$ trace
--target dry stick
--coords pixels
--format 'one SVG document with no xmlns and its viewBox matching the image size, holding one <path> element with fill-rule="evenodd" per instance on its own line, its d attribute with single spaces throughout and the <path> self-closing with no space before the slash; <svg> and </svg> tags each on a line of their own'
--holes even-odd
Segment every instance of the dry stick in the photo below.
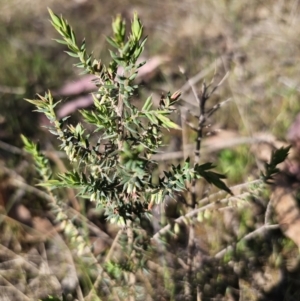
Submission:
<svg viewBox="0 0 300 301">
<path fill-rule="evenodd" d="M 147 295 L 146 300 L 152 301 L 153 299 L 152 300 L 153 293 L 153 289 L 151 284 L 148 278 L 143 274 L 141 270 L 138 270 L 137 272 L 137 276 L 140 281 L 143 282 L 146 288 L 148 294 Z"/>
<path fill-rule="evenodd" d="M 114 240 L 104 261 L 104 263 L 107 263 L 111 258 L 114 250 L 118 244 L 119 239 L 123 231 L 123 229 L 122 229 L 118 231 L 117 235 L 116 235 Z"/>
<path fill-rule="evenodd" d="M 115 300 L 117 301 L 121 301 L 117 293 L 117 291 L 116 287 L 113 287 L 112 290 L 114 297 Z"/>
<path fill-rule="evenodd" d="M 12 257 L 12 260 L 17 260 L 19 265 L 20 265 L 25 268 L 22 269 L 29 270 L 29 272 L 33 275 L 38 275 L 39 273 L 39 269 L 32 263 L 26 260 L 26 259 L 12 251 L 8 248 L 1 244 L 0 245 L 0 251 L 2 251 L 5 253 L 6 257 Z"/>
<path fill-rule="evenodd" d="M 16 258 L 16 260 L 18 260 L 20 265 L 25 266 L 24 268 L 29 269 L 30 273 L 38 275 L 40 272 L 34 265 L 25 259 L 21 256 L 17 254 L 0 244 L 0 251 L 2 247 L 3 248 L 6 254 L 11 255 L 11 256 Z M 76 290 L 79 301 L 84 301 L 84 300 L 81 289 L 79 285 L 78 284 Z M 71 255 L 71 261 L 74 266 L 76 266 L 75 265 Z M 44 247 L 44 244 L 43 245 Z M 79 284 L 79 281 L 78 282 Z"/>
<path fill-rule="evenodd" d="M 19 148 L 4 142 L 0 140 L 0 148 L 6 151 L 16 155 L 25 155 L 28 153 L 23 150 Z"/>
<path fill-rule="evenodd" d="M 46 274 L 50 274 L 51 273 L 47 260 L 47 255 L 45 247 L 45 243 L 43 242 L 41 243 L 42 247 L 42 255 L 41 253 L 44 262 L 46 263 L 46 267 L 48 271 L 47 272 Z M 79 280 L 76 274 L 77 282 L 76 289 L 77 297 L 79 300 L 80 301 L 84 301 L 83 293 L 82 292 L 81 288 L 79 284 Z M 76 272 L 76 267 L 73 260 L 72 254 L 69 251 L 70 258 L 69 260 L 74 267 Z"/>
<path fill-rule="evenodd" d="M 104 261 L 104 264 L 108 262 L 110 260 L 114 250 L 116 247 L 118 243 L 118 241 L 123 231 L 124 230 L 119 230 L 114 240 L 106 257 Z M 93 288 L 90 292 L 87 297 L 87 299 L 91 297 L 92 297 L 93 293 L 98 289 L 101 283 L 104 270 L 102 270 L 97 277 L 95 282 L 93 286 Z"/>
<path fill-rule="evenodd" d="M 252 185 L 258 185 L 263 183 L 264 182 L 260 179 L 257 179 L 252 181 L 240 184 L 233 186 L 230 187 L 230 190 L 234 192 L 235 191 L 239 191 L 243 189 L 243 188 L 247 188 Z M 207 204 L 208 203 L 213 199 L 221 196 L 227 194 L 227 192 L 223 191 L 219 191 L 209 196 L 204 198 L 197 202 L 198 206 L 202 206 Z M 239 194 L 235 197 L 237 197 L 242 194 L 239 192 L 236 193 Z"/>
<path fill-rule="evenodd" d="M 187 113 L 184 109 L 182 109 L 180 111 L 181 117 L 182 135 L 182 139 L 183 153 L 183 157 L 185 160 L 187 156 L 187 152 L 186 148 L 188 144 L 188 135 L 186 123 L 187 123 L 186 117 Z"/>
<path fill-rule="evenodd" d="M 205 123 L 206 119 L 205 112 L 205 106 L 206 102 L 209 97 L 209 94 L 207 94 L 207 87 L 205 83 L 203 83 L 201 95 L 200 99 L 196 92 L 195 88 L 191 83 L 191 85 L 194 95 L 198 102 L 200 109 L 200 113 L 198 121 L 197 136 L 196 145 L 194 166 L 199 163 L 200 159 L 200 154 L 201 144 L 203 136 L 203 130 Z M 196 180 L 195 177 L 192 181 L 191 189 L 192 199 L 192 208 L 194 208 L 196 204 L 196 190 L 195 192 L 196 186 Z"/>
<path fill-rule="evenodd" d="M 200 159 L 200 154 L 201 144 L 203 137 L 203 128 L 204 128 L 207 116 L 206 117 L 205 108 L 206 102 L 210 97 L 217 89 L 226 79 L 228 76 L 227 72 L 221 81 L 220 81 L 218 85 L 214 87 L 210 93 L 208 93 L 208 89 L 213 82 L 214 76 L 212 80 L 210 85 L 206 86 L 205 82 L 203 83 L 200 98 L 198 96 L 193 82 L 187 78 L 187 84 L 191 87 L 192 91 L 200 109 L 200 114 L 198 120 L 198 126 L 196 130 L 197 134 L 196 146 L 195 155 L 194 167 L 199 163 Z M 195 236 L 194 225 L 195 224 L 191 223 L 189 228 L 188 251 L 188 257 L 187 261 L 188 271 L 187 281 L 185 283 L 185 294 L 188 299 L 192 299 L 191 289 L 190 285 L 192 278 L 193 260 L 194 260 L 193 256 L 195 245 Z M 190 190 L 192 199 L 190 204 L 193 209 L 196 207 L 196 177 L 192 181 Z M 217 109 L 221 107 L 221 103 L 219 106 L 214 106 L 211 110 L 208 115 L 211 116 Z M 184 87 L 181 89 L 184 94 Z M 185 156 L 185 147 L 183 156 Z M 216 66 L 215 71 L 216 73 Z"/>
<path fill-rule="evenodd" d="M 226 79 L 229 73 L 227 72 L 218 85 L 212 88 L 211 92 L 208 92 L 209 87 L 213 84 L 214 78 L 213 76 L 211 83 L 207 86 L 205 82 L 202 85 L 202 89 L 200 97 L 198 97 L 196 90 L 193 83 L 188 79 L 187 80 L 191 88 L 195 98 L 197 100 L 200 110 L 200 114 L 198 119 L 197 138 L 196 143 L 195 158 L 194 167 L 199 163 L 200 159 L 200 153 L 201 145 L 203 137 L 203 130 L 206 122 L 207 116 L 205 109 L 206 103 L 209 98 Z M 187 265 L 189 266 L 188 277 L 188 283 L 186 283 L 185 295 L 189 298 L 191 298 L 191 294 L 189 284 L 191 283 L 193 263 L 193 253 L 195 246 L 195 239 L 194 226 L 191 222 L 189 234 L 188 249 L 188 254 Z M 194 208 L 196 207 L 196 178 L 193 178 L 191 185 L 191 196 L 192 198 L 191 207 Z M 216 105 L 215 108 L 211 110 L 211 114 L 210 115 L 214 113 L 218 108 Z M 215 72 L 216 74 L 216 67 Z"/>
<path fill-rule="evenodd" d="M 56 203 L 56 200 L 54 195 L 52 195 L 50 190 L 48 190 L 49 198 L 50 196 L 51 202 L 49 199 L 49 203 L 52 207 L 57 213 L 58 214 L 65 211 Z M 88 247 L 89 246 L 85 243 L 86 248 L 84 249 L 87 249 L 86 254 L 87 255 L 93 260 L 93 262 L 97 268 L 98 271 L 102 271 L 103 269 L 97 261 L 97 260 L 94 255 Z M 80 287 L 79 284 L 78 284 L 76 288 L 76 292 L 77 290 L 79 300 L 82 301 L 84 300 L 82 292 Z M 63 221 L 69 222 L 69 226 L 71 226 L 74 228 L 73 229 L 77 230 L 77 229 L 73 223 L 69 218 L 67 214 L 65 214 L 65 217 Z M 71 255 L 70 258 L 71 262 L 75 268 L 76 271 L 76 269 L 73 258 L 71 253 L 69 254 Z M 63 232 L 66 233 L 65 229 L 63 227 Z M 80 283 L 79 282 L 78 278 L 76 275 L 78 283 Z"/>
<path fill-rule="evenodd" d="M 267 205 L 266 212 L 265 210 L 265 215 L 264 224 L 265 226 L 270 225 L 271 216 L 272 212 L 273 202 L 274 198 L 271 197 Z"/>
<path fill-rule="evenodd" d="M 222 65 L 222 59 L 219 59 L 214 62 L 208 67 L 197 74 L 191 78 L 190 78 L 189 82 L 188 82 L 182 86 L 180 90 L 182 93 L 183 94 L 187 92 L 191 87 L 190 83 L 191 84 L 194 85 L 197 83 L 209 74 L 209 73 L 217 68 Z"/>
<path fill-rule="evenodd" d="M 188 271 L 189 270 L 189 266 L 184 262 L 184 260 L 179 257 L 177 260 L 177 261 L 181 266 L 184 270 Z"/>
<path fill-rule="evenodd" d="M 231 98 L 230 98 L 226 99 L 226 100 L 219 103 L 218 103 L 211 108 L 207 113 L 207 118 L 208 118 L 212 115 L 220 108 L 226 104 L 233 99 Z"/>
<path fill-rule="evenodd" d="M 196 144 L 195 157 L 194 167 L 199 163 L 200 157 L 200 153 L 201 143 L 203 135 L 203 128 L 206 120 L 205 115 L 205 104 L 207 99 L 207 91 L 205 83 L 203 84 L 202 89 L 201 97 L 199 98 L 197 94 L 196 90 L 193 84 L 187 79 L 193 92 L 194 96 L 198 103 L 200 109 L 200 113 L 198 121 L 197 136 Z M 189 227 L 188 251 L 187 266 L 188 266 L 187 281 L 185 281 L 185 294 L 186 298 L 191 299 L 192 297 L 191 288 L 190 284 L 192 280 L 193 261 L 194 259 L 193 255 L 195 246 L 195 232 L 194 225 L 192 222 Z M 193 178 L 191 185 L 191 207 L 194 209 L 196 205 L 196 178 Z"/>
<path fill-rule="evenodd" d="M 132 223 L 129 219 L 127 222 L 127 231 L 128 245 L 130 257 L 130 260 L 134 260 L 135 256 L 135 250 L 133 250 L 134 236 L 133 234 Z M 129 272 L 129 281 L 128 286 L 129 284 L 129 293 L 130 293 L 128 301 L 135 301 L 135 295 L 134 286 L 136 282 L 136 278 L 133 272 Z"/>
<path fill-rule="evenodd" d="M 205 206 L 193 210 L 187 214 L 176 219 L 174 222 L 179 223 L 183 221 L 188 217 L 191 217 L 196 215 L 199 213 L 208 209 L 221 209 L 223 208 L 218 208 L 218 205 L 221 204 L 236 200 L 239 200 L 240 198 L 244 198 L 251 195 L 251 193 L 247 192 L 236 196 L 227 198 L 208 204 Z M 245 240 L 246 241 L 251 239 L 257 235 L 262 234 L 269 230 L 277 229 L 279 228 L 279 224 L 274 224 L 272 225 L 266 224 L 251 232 L 246 235 L 241 239 L 238 241 L 240 242 Z M 232 245 L 227 246 L 227 247 L 215 254 L 214 258 L 220 259 L 221 258 L 225 255 L 227 251 L 232 250 L 234 249 L 233 245 Z M 162 235 L 170 229 L 170 228 L 169 224 L 163 228 L 157 233 L 153 236 L 153 239 L 158 239 L 159 235 Z M 261 182 L 261 180 L 255 180 L 257 181 L 253 181 L 253 183 Z M 202 199 L 206 201 L 209 200 L 207 199 L 209 198 Z M 237 186 L 244 186 L 244 184 L 240 185 Z M 163 233 L 158 233 L 161 231 Z"/>
<path fill-rule="evenodd" d="M 104 264 L 108 262 L 111 258 L 114 251 L 119 245 L 118 242 L 121 235 L 124 231 L 123 229 L 122 229 L 118 231 L 118 232 L 104 261 Z M 152 261 L 148 260 L 147 263 L 147 267 L 151 270 L 160 274 L 163 275 L 164 271 L 164 269 L 159 265 L 158 265 Z M 140 280 L 144 282 L 150 293 L 150 298 L 152 301 L 151 295 L 153 294 L 153 290 L 151 284 L 147 278 L 145 277 L 141 271 L 136 272 L 138 273 L 137 275 Z M 93 286 L 93 287 L 97 289 L 97 288 L 100 284 L 102 279 L 102 273 L 100 273 L 97 278 Z M 113 293 L 116 300 L 120 300 L 115 290 L 113 288 Z M 89 295 L 85 298 L 88 299 L 93 296 L 93 291 L 90 291 Z"/>
<path fill-rule="evenodd" d="M 255 144 L 264 143 L 268 144 L 272 146 L 274 145 L 275 141 L 270 141 L 270 139 L 257 137 L 237 137 L 228 139 L 217 145 L 208 145 L 209 140 L 204 140 L 202 144 L 202 154 L 210 153 L 219 150 L 236 146 L 243 144 Z M 183 151 L 177 151 L 175 152 L 163 153 L 159 153 L 152 155 L 151 159 L 158 161 L 162 161 L 169 160 L 179 159 L 184 157 Z M 191 154 L 194 152 L 195 146 L 194 144 L 190 144 L 185 147 L 185 151 Z M 192 129 L 196 131 L 196 127 L 187 122 L 186 124 Z"/>
<path fill-rule="evenodd" d="M 44 274 L 50 274 L 50 270 L 47 258 L 47 255 L 45 245 L 42 241 L 40 244 L 40 250 L 42 261 L 42 266 L 44 270 L 45 271 L 40 271 Z"/>
<path fill-rule="evenodd" d="M 279 228 L 279 224 L 275 224 L 271 225 L 264 225 L 253 231 L 244 236 L 244 237 L 237 242 L 237 243 L 243 241 L 247 241 L 251 239 L 260 234 L 263 234 L 268 230 L 278 229 Z M 227 251 L 232 250 L 234 249 L 233 245 L 232 245 L 227 246 L 227 247 L 215 254 L 214 258 L 219 259 L 223 257 L 226 253 Z"/>
<path fill-rule="evenodd" d="M 79 301 L 84 301 L 84 298 L 79 282 L 76 287 L 77 299 L 78 297 Z"/>
<path fill-rule="evenodd" d="M 29 298 L 25 295 L 25 294 L 10 282 L 4 277 L 1 275 L 0 274 L 0 279 L 4 282 L 5 286 L 4 287 L 6 286 L 10 288 L 11 288 L 14 293 L 14 297 L 21 296 L 22 296 L 22 300 L 27 301 L 33 300 Z"/>
<path fill-rule="evenodd" d="M 185 118 L 183 115 L 182 120 L 185 124 L 186 125 L 191 129 L 195 131 L 196 133 L 197 131 L 198 130 L 196 126 L 194 126 L 191 122 L 187 121 L 186 116 Z M 187 150 L 183 151 L 183 157 L 185 160 L 186 156 L 186 151 Z M 185 148 L 189 147 L 188 146 L 187 143 L 184 147 Z"/>
<path fill-rule="evenodd" d="M 14 87 L 4 86 L 0 86 L 0 93 L 9 94 L 15 94 L 20 95 L 25 94 L 25 88 L 21 87 Z"/>
<path fill-rule="evenodd" d="M 193 84 L 189 81 L 191 87 L 200 109 L 200 113 L 198 121 L 197 138 L 196 142 L 195 159 L 195 165 L 199 163 L 200 159 L 200 153 L 201 145 L 203 137 L 203 129 L 205 125 L 206 119 L 214 113 L 217 109 L 221 107 L 221 105 L 215 105 L 207 114 L 205 111 L 206 102 L 210 97 L 222 84 L 227 78 L 229 74 L 228 72 L 227 72 L 220 82 L 214 87 L 213 87 L 211 92 L 208 92 L 209 87 L 213 84 L 214 77 L 211 82 L 208 86 L 204 83 L 203 82 L 200 98 L 198 96 L 195 88 Z M 196 179 L 193 179 L 192 182 L 191 192 L 192 194 L 192 206 L 195 207 L 196 203 L 196 194 L 195 190 L 196 186 Z"/>
<path fill-rule="evenodd" d="M 197 285 L 197 301 L 201 301 L 202 299 L 201 300 L 202 293 L 201 293 L 199 285 Z"/>
<path fill-rule="evenodd" d="M 152 261 L 149 261 L 148 259 L 147 264 L 147 268 L 152 271 L 161 274 L 159 275 L 163 275 L 164 273 L 164 267 L 163 267 L 160 265 Z M 175 272 L 174 270 L 173 272 Z"/>
<path fill-rule="evenodd" d="M 28 154 L 27 152 L 22 149 L 15 146 L 7 143 L 0 140 L 0 148 L 4 150 L 13 154 L 18 155 L 27 156 Z M 63 152 L 55 151 L 55 155 L 60 158 L 65 158 L 67 157 L 65 153 Z M 41 153 L 47 157 L 50 157 L 53 152 L 54 151 L 42 151 Z"/>
<path fill-rule="evenodd" d="M 124 231 L 122 228 L 121 230 L 119 230 L 111 246 L 107 255 L 104 260 L 104 264 L 108 262 L 110 260 L 115 249 L 118 245 L 118 242 L 121 235 Z M 86 297 L 88 298 L 92 297 L 92 295 L 94 292 L 95 289 L 96 291 L 99 287 L 100 286 L 104 270 L 102 270 L 101 274 L 100 272 L 93 286 L 94 289 L 90 291 L 89 295 Z"/>
<path fill-rule="evenodd" d="M 186 214 L 181 216 L 173 221 L 177 223 L 185 222 L 187 218 L 191 218 L 195 216 L 199 213 L 208 209 L 216 209 L 221 204 L 227 203 L 231 201 L 236 201 L 237 199 L 239 200 L 246 197 L 251 195 L 251 193 L 247 192 L 246 192 L 239 195 L 233 196 L 219 200 L 216 201 L 212 203 L 210 203 L 199 208 L 194 209 Z M 165 234 L 169 231 L 171 226 L 168 224 L 155 234 L 152 238 L 153 241 L 158 240 L 160 236 Z M 206 198 L 202 200 L 208 200 L 208 198 Z"/>
</svg>

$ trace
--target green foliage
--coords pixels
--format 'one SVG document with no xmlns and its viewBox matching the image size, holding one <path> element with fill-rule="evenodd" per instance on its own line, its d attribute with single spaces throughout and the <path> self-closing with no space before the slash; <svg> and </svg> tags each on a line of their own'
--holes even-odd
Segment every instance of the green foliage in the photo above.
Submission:
<svg viewBox="0 0 300 301">
<path fill-rule="evenodd" d="M 264 182 L 268 184 L 272 184 L 272 180 L 273 180 L 275 174 L 276 174 L 280 171 L 277 167 L 277 165 L 283 162 L 284 162 L 288 155 L 291 146 L 287 146 L 289 147 L 283 147 L 272 152 L 272 154 L 270 162 L 265 164 L 265 173 L 262 172 L 261 175 Z"/>
<path fill-rule="evenodd" d="M 81 62 L 75 65 L 79 68 L 84 68 L 87 73 L 91 72 L 97 67 L 91 62 L 92 58 L 92 54 L 87 55 L 86 53 L 85 40 L 83 40 L 80 46 L 78 46 L 74 32 L 66 20 L 61 17 L 59 17 L 52 12 L 52 10 L 48 9 L 51 17 L 51 22 L 53 26 L 60 34 L 63 38 L 63 40 L 56 39 L 57 42 L 61 44 L 67 45 L 70 51 L 64 51 L 69 55 L 76 58 L 79 58 L 80 61 Z"/>
<path fill-rule="evenodd" d="M 31 154 L 35 160 L 36 168 L 42 178 L 42 179 L 46 180 L 46 181 L 50 179 L 52 175 L 48 160 L 48 159 L 43 156 L 40 152 L 39 145 L 34 143 L 29 140 L 23 135 L 21 135 L 21 138 L 24 144 L 24 150 Z"/>
<path fill-rule="evenodd" d="M 63 174 L 59 174 L 57 179 L 46 178 L 41 185 L 49 188 L 66 187 L 73 187 L 78 189 L 79 195 L 95 202 L 97 206 L 105 209 L 105 213 L 110 221 L 125 225 L 127 220 L 143 214 L 147 214 L 149 203 L 161 203 L 166 195 L 173 196 L 174 191 L 182 191 L 186 189 L 186 182 L 203 177 L 209 182 L 226 191 L 231 192 L 222 181 L 224 176 L 211 171 L 213 167 L 211 163 L 192 166 L 188 159 L 183 165 L 173 166 L 154 185 L 153 172 L 157 165 L 151 158 L 162 143 L 162 129 L 180 128 L 168 118 L 174 110 L 174 106 L 180 97 L 180 92 L 170 93 L 162 97 L 158 108 L 154 108 L 151 95 L 146 99 L 141 109 L 134 105 L 131 100 L 139 87 L 133 83 L 140 67 L 146 62 L 138 63 L 138 59 L 143 51 L 146 40 L 143 36 L 143 27 L 136 13 L 131 24 L 131 31 L 127 38 L 125 22 L 119 15 L 112 23 L 113 36 L 106 39 L 117 51 L 110 51 L 111 61 L 107 66 L 97 59 L 92 60 L 92 55 L 87 55 L 85 41 L 78 46 L 74 32 L 66 20 L 49 10 L 52 25 L 64 39 L 56 41 L 67 46 L 69 55 L 78 59 L 77 67 L 84 69 L 84 73 L 89 73 L 95 75 L 95 80 L 98 90 L 93 94 L 94 106 L 93 110 L 82 110 L 81 113 L 85 122 L 94 126 L 94 131 L 90 133 L 80 123 L 75 126 L 66 123 L 68 117 L 61 120 L 57 119 L 54 109 L 59 102 L 54 101 L 50 91 L 36 100 L 25 99 L 36 106 L 38 112 L 44 113 L 53 125 L 48 130 L 61 141 L 60 147 L 65 151 L 70 161 L 74 163 L 74 170 Z M 30 146 L 29 141 L 24 141 L 26 147 Z M 40 160 L 38 155 L 34 153 L 36 160 Z M 92 143 L 96 136 L 97 144 Z"/>
<path fill-rule="evenodd" d="M 227 178 L 223 175 L 209 170 L 212 169 L 215 167 L 212 163 L 209 162 L 201 165 L 196 164 L 195 169 L 195 170 L 199 176 L 205 178 L 207 182 L 213 184 L 220 189 L 232 194 L 231 190 L 229 189 L 221 179 Z"/>
</svg>

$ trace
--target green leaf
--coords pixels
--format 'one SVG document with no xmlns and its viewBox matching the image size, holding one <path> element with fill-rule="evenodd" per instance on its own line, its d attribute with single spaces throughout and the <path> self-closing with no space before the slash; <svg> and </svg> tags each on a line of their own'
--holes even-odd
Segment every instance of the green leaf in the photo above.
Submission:
<svg viewBox="0 0 300 301">
<path fill-rule="evenodd" d="M 214 185 L 220 189 L 225 191 L 231 194 L 232 196 L 232 192 L 231 191 L 221 179 L 223 179 L 226 177 L 223 175 L 212 171 L 208 171 L 208 169 L 212 168 L 213 166 L 210 162 L 199 166 L 196 165 L 195 168 L 196 172 L 201 176 L 209 183 Z"/>
<path fill-rule="evenodd" d="M 144 113 L 146 117 L 150 120 L 152 124 L 154 124 L 158 125 L 158 121 L 156 117 L 154 117 L 156 116 L 150 113 Z"/>
<path fill-rule="evenodd" d="M 79 57 L 77 53 L 70 52 L 68 51 L 63 51 L 66 53 L 70 56 L 73 57 L 78 58 Z"/>
<path fill-rule="evenodd" d="M 76 38 L 73 30 L 70 28 L 71 36 L 72 41 L 75 46 L 76 44 Z"/>
<path fill-rule="evenodd" d="M 181 130 L 181 127 L 173 122 L 167 117 L 160 114 L 156 115 L 156 117 L 162 122 L 163 126 L 167 127 L 168 128 L 172 128 L 176 129 Z"/>
<path fill-rule="evenodd" d="M 143 32 L 143 28 L 136 12 L 134 14 L 134 18 L 132 22 L 132 26 L 131 27 L 133 36 L 138 40 L 141 38 Z"/>
<path fill-rule="evenodd" d="M 130 76 L 129 79 L 131 81 L 135 79 L 137 77 L 138 73 L 136 72 Z"/>
<path fill-rule="evenodd" d="M 108 37 L 106 37 L 106 41 L 107 40 L 109 44 L 118 49 L 119 47 L 119 46 L 112 38 Z"/>
<path fill-rule="evenodd" d="M 142 111 L 149 111 L 152 105 L 152 95 L 150 95 L 145 102 L 144 106 L 142 107 Z"/>
<path fill-rule="evenodd" d="M 145 44 L 147 41 L 147 37 L 145 37 L 141 43 L 140 46 L 142 48 L 144 48 Z M 146 62 L 140 64 L 143 64 L 141 66 Z"/>
<path fill-rule="evenodd" d="M 48 7 L 48 11 L 50 15 L 51 19 L 55 26 L 56 25 L 57 27 L 61 27 L 62 25 L 62 24 L 61 20 L 59 16 L 53 13 L 53 11 L 49 8 Z"/>
<path fill-rule="evenodd" d="M 60 44 L 67 45 L 69 44 L 66 42 L 66 41 L 58 39 L 52 39 L 55 41 Z"/>
<path fill-rule="evenodd" d="M 286 146 L 288 147 L 283 147 L 274 151 L 271 156 L 270 163 L 266 163 L 265 166 L 265 173 L 262 172 L 261 175 L 264 182 L 268 184 L 272 184 L 273 183 L 269 180 L 273 180 L 275 174 L 279 172 L 279 170 L 276 166 L 281 163 L 285 161 L 288 156 L 289 151 L 291 147 L 292 146 Z"/>
<path fill-rule="evenodd" d="M 55 188 L 63 186 L 67 186 L 63 183 L 61 182 L 63 181 L 57 180 L 49 180 L 46 182 L 37 184 L 37 186 L 46 187 Z"/>
<path fill-rule="evenodd" d="M 25 136 L 21 134 L 21 137 L 22 141 L 26 148 L 31 149 L 33 148 L 33 143 Z"/>
</svg>

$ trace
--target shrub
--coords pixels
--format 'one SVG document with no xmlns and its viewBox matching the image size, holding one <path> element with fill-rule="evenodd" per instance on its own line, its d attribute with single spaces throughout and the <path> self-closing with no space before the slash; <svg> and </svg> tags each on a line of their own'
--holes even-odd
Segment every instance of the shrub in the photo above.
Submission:
<svg viewBox="0 0 300 301">
<path fill-rule="evenodd" d="M 197 119 L 197 126 L 192 128 L 197 133 L 196 154 L 193 161 L 189 158 L 177 166 L 173 165 L 154 181 L 154 176 L 158 163 L 151 159 L 163 143 L 162 129 L 181 128 L 170 119 L 170 115 L 176 108 L 181 95 L 179 91 L 161 96 L 159 107 L 154 107 L 151 95 L 139 106 L 132 101 L 139 88 L 134 82 L 139 70 L 145 63 L 138 60 L 144 48 L 147 38 L 143 37 L 143 27 L 137 15 L 134 14 L 129 35 L 127 34 L 125 21 L 118 15 L 112 23 L 113 36 L 106 39 L 115 50 L 110 50 L 111 62 L 107 64 L 87 53 L 85 41 L 78 43 L 74 32 L 66 20 L 49 10 L 52 24 L 62 38 L 56 41 L 67 46 L 67 54 L 79 60 L 75 66 L 82 69 L 83 73 L 94 74 L 97 90 L 93 95 L 94 104 L 92 109 L 80 111 L 84 122 L 74 126 L 68 122 L 68 117 L 58 120 L 55 113 L 55 108 L 60 102 L 54 100 L 50 91 L 43 96 L 38 94 L 38 99 L 27 101 L 35 105 L 38 111 L 44 114 L 52 124 L 49 131 L 61 141 L 60 147 L 66 154 L 72 164 L 73 170 L 56 175 L 52 174 L 48 161 L 39 151 L 39 146 L 22 136 L 26 150 L 32 154 L 39 172 L 43 180 L 39 185 L 46 188 L 52 200 L 50 204 L 70 243 L 76 248 L 78 256 L 88 255 L 97 268 L 97 276 L 95 282 L 89 289 L 100 297 L 107 297 L 113 299 L 115 295 L 145 300 L 147 282 L 145 279 L 149 266 L 145 263 L 150 261 L 149 251 L 157 246 L 154 241 L 172 228 L 169 224 L 152 238 L 141 230 L 141 218 L 151 219 L 151 210 L 154 204 L 161 204 L 166 197 L 176 198 L 176 194 L 190 189 L 188 204 L 193 211 L 179 217 L 178 222 L 185 219 L 190 226 L 187 253 L 184 257 L 187 263 L 187 270 L 184 277 L 184 293 L 187 298 L 192 298 L 196 286 L 194 280 L 198 272 L 193 270 L 193 252 L 194 248 L 192 218 L 199 211 L 195 187 L 198 179 L 202 178 L 231 195 L 231 191 L 222 180 L 226 177 L 213 171 L 214 165 L 209 162 L 200 164 L 200 149 L 207 118 L 213 114 L 221 105 L 217 105 L 206 111 L 207 100 L 220 85 L 213 87 L 204 83 L 200 96 L 194 93 L 199 105 L 200 113 Z M 91 251 L 91 246 L 65 212 L 66 203 L 56 196 L 54 189 L 67 187 L 76 189 L 79 196 L 94 202 L 97 207 L 103 209 L 108 222 L 120 225 L 122 239 L 117 235 L 116 243 L 122 245 L 123 259 L 116 261 L 111 258 L 112 246 L 108 256 L 103 259 L 96 259 Z M 172 283 L 172 276 L 167 268 L 157 267 L 169 295 L 173 298 L 178 289 Z M 288 150 L 283 150 L 280 159 L 273 164 L 268 165 L 269 169 L 264 177 L 265 181 L 270 180 L 278 162 L 284 160 Z M 86 123 L 93 127 L 93 131 L 87 130 Z M 154 295 L 155 287 L 149 289 Z"/>
</svg>

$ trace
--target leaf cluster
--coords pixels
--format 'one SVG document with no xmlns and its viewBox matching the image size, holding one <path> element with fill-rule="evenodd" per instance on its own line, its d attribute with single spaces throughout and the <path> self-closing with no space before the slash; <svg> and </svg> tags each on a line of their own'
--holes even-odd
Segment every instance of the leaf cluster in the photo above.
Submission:
<svg viewBox="0 0 300 301">
<path fill-rule="evenodd" d="M 261 172 L 261 176 L 263 180 L 266 184 L 272 184 L 272 180 L 273 180 L 275 175 L 280 171 L 278 167 L 276 166 L 283 162 L 284 162 L 288 155 L 291 146 L 286 146 L 288 147 L 283 147 L 272 152 L 270 163 L 265 163 L 265 172 Z"/>
</svg>

